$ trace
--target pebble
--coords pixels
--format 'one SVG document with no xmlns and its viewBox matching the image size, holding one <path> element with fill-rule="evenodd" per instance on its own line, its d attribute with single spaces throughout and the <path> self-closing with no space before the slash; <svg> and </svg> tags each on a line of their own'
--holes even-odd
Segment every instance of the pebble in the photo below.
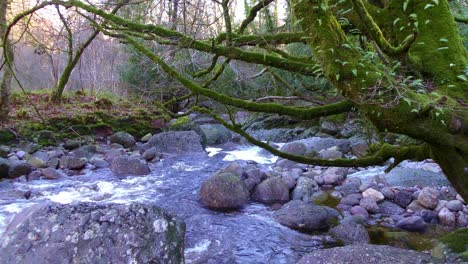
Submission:
<svg viewBox="0 0 468 264">
<path fill-rule="evenodd" d="M 449 209 L 450 211 L 455 212 L 462 211 L 463 209 L 463 203 L 461 201 L 457 200 L 453 200 L 448 202 L 445 204 L 445 207 Z"/>
<path fill-rule="evenodd" d="M 362 193 L 363 198 L 368 197 L 369 197 L 373 199 L 377 202 L 383 201 L 385 199 L 384 195 L 380 192 L 374 189 L 370 188 L 366 190 Z"/>
</svg>

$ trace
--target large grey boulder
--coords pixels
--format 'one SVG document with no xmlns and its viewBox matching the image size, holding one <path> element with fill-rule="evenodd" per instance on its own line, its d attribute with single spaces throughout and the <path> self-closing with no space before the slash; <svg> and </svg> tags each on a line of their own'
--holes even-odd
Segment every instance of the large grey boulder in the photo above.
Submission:
<svg viewBox="0 0 468 264">
<path fill-rule="evenodd" d="M 284 202 L 289 201 L 289 189 L 286 183 L 279 177 L 274 177 L 267 179 L 262 182 L 256 186 L 254 192 L 252 196 L 253 199 L 260 202 L 267 203 Z"/>
<path fill-rule="evenodd" d="M 227 209 L 234 209 L 239 208 L 245 205 L 249 199 L 249 191 L 246 185 L 235 175 L 231 173 L 221 173 L 213 176 L 203 183 L 200 191 L 200 195 L 204 204 L 208 207 L 214 209 L 218 209 L 222 210 Z"/>
<path fill-rule="evenodd" d="M 11 178 L 16 178 L 24 175 L 28 175 L 32 170 L 32 168 L 28 163 L 21 161 L 11 161 L 9 165 L 8 177 Z"/>
<path fill-rule="evenodd" d="M 334 209 L 316 205 L 310 202 L 306 202 L 297 200 L 292 200 L 282 206 L 279 210 L 274 213 L 274 218 L 281 224 L 285 226 L 289 227 L 293 229 L 306 230 L 310 231 L 323 229 L 329 227 L 331 223 L 335 221 L 338 214 Z"/>
<path fill-rule="evenodd" d="M 80 203 L 68 205 L 54 204 L 32 206 L 16 216 L 7 228 L 0 250 L 0 262 L 5 264 L 24 263 L 48 264 L 71 263 L 184 263 L 184 242 L 185 224 L 163 210 L 152 205 L 136 203 L 128 205 L 120 204 L 104 204 Z"/>
<path fill-rule="evenodd" d="M 148 166 L 147 162 L 139 158 L 132 156 L 123 155 L 117 157 L 112 160 L 110 168 L 112 172 L 118 175 L 145 175 L 150 173 L 150 170 Z"/>
<path fill-rule="evenodd" d="M 209 124 L 205 125 L 200 125 L 200 127 L 201 131 L 205 134 L 206 138 L 206 144 L 208 145 L 212 145 L 221 144 L 229 141 L 232 137 L 231 131 L 222 125 L 218 124 Z"/>
<path fill-rule="evenodd" d="M 409 263 L 416 264 L 431 263 L 431 259 L 430 255 L 414 251 L 383 245 L 359 244 L 354 244 L 343 247 L 337 247 L 333 248 L 316 250 L 311 253 L 304 256 L 296 263 L 299 264 L 326 264 L 335 263 L 358 264 L 372 263 L 405 264 Z"/>
<path fill-rule="evenodd" d="M 146 150 L 150 148 L 155 147 L 159 151 L 165 153 L 173 153 L 175 154 L 189 152 L 204 152 L 201 142 L 200 137 L 195 131 L 192 130 L 188 131 L 173 131 L 165 132 L 157 134 L 150 138 L 148 142 L 142 145 L 143 150 Z"/>
<path fill-rule="evenodd" d="M 109 137 L 111 143 L 116 143 L 121 145 L 125 148 L 129 148 L 135 145 L 136 143 L 136 142 L 133 136 L 126 132 L 121 131 L 114 134 Z"/>
</svg>

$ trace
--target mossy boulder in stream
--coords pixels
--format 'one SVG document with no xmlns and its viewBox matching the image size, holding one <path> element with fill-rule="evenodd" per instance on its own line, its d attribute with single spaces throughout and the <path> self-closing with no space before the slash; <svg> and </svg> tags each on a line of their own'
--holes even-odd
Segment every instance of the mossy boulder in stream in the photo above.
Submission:
<svg viewBox="0 0 468 264">
<path fill-rule="evenodd" d="M 249 198 L 249 191 L 246 185 L 235 175 L 231 173 L 221 173 L 213 176 L 203 183 L 200 191 L 200 195 L 204 204 L 208 207 L 214 209 L 222 210 L 231 209 L 235 209 L 240 208 L 245 205 Z"/>
<path fill-rule="evenodd" d="M 446 245 L 453 251 L 457 253 L 459 253 L 463 260 L 468 261 L 468 228 L 461 228 L 461 229 L 445 235 L 439 240 Z"/>
</svg>

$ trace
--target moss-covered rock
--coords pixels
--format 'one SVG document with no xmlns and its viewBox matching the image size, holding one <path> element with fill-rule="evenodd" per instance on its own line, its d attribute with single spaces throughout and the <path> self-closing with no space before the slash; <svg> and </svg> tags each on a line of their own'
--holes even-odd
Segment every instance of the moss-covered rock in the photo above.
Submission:
<svg viewBox="0 0 468 264">
<path fill-rule="evenodd" d="M 439 240 L 446 245 L 453 251 L 460 254 L 460 255 L 464 260 L 468 261 L 468 228 L 462 228 L 455 231 L 445 235 Z"/>
</svg>

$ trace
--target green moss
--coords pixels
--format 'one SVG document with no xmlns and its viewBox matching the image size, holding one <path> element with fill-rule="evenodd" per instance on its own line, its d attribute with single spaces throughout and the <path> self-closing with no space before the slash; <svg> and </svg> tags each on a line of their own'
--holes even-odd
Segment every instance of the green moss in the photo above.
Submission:
<svg viewBox="0 0 468 264">
<path fill-rule="evenodd" d="M 457 253 L 460 253 L 464 260 L 468 260 L 468 228 L 462 228 L 460 229 L 445 235 L 439 240 L 446 245 L 452 250 Z"/>
<path fill-rule="evenodd" d="M 0 130 L 0 144 L 7 144 L 11 142 L 16 140 L 16 136 L 15 135 L 12 131 L 8 130 Z"/>
</svg>

